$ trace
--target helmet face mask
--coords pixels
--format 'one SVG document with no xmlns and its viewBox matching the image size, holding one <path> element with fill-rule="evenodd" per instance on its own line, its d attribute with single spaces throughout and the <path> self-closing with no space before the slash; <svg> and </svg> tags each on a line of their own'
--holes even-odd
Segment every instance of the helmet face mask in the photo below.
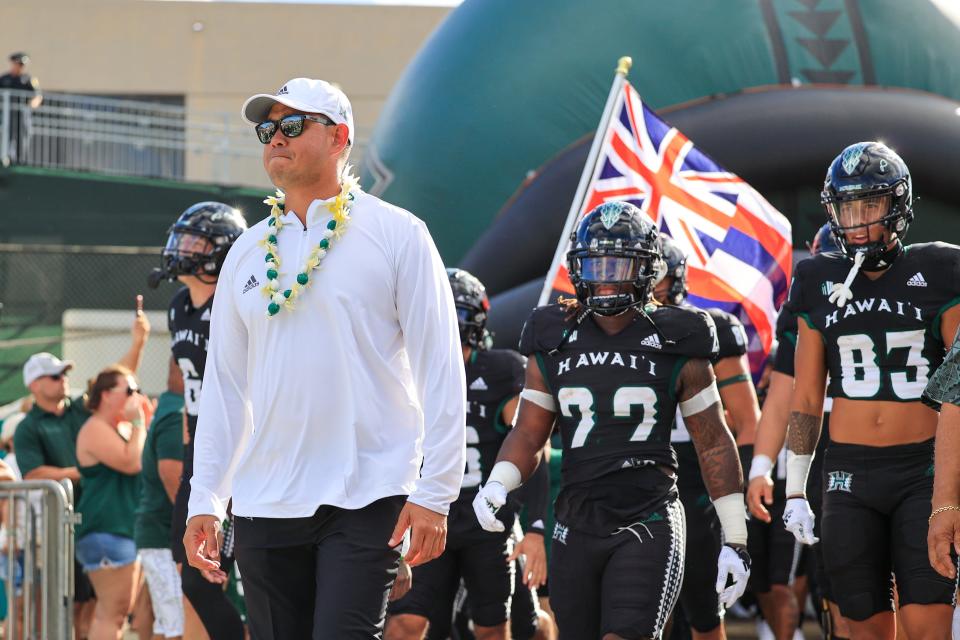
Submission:
<svg viewBox="0 0 960 640">
<path fill-rule="evenodd" d="M 865 142 L 849 146 L 832 162 L 828 170 L 821 197 L 831 229 L 841 252 L 851 258 L 859 252 L 865 255 L 864 269 L 887 266 L 886 260 L 898 253 L 896 245 L 903 240 L 914 217 L 912 205 L 912 185 L 909 172 L 903 160 L 892 150 L 879 142 Z"/>
<path fill-rule="evenodd" d="M 585 215 L 570 238 L 572 247 L 567 256 L 568 268 L 578 301 L 589 310 L 600 315 L 617 315 L 646 302 L 656 277 L 660 275 L 660 255 L 656 228 L 644 219 L 641 212 L 634 205 L 624 202 L 610 202 L 599 206 Z"/>
<path fill-rule="evenodd" d="M 489 347 L 489 335 L 486 329 L 487 315 L 490 305 L 483 285 L 478 279 L 463 269 L 448 268 L 447 272 L 453 294 L 457 315 L 459 329 L 462 345 L 474 349 L 484 349 Z"/>
<path fill-rule="evenodd" d="M 578 262 L 581 282 L 589 289 L 589 299 L 594 311 L 601 314 L 612 314 L 621 312 L 636 304 L 638 297 L 636 282 L 641 271 L 647 271 L 648 258 L 608 255 L 589 255 L 573 258 Z"/>
<path fill-rule="evenodd" d="M 219 269 L 213 254 L 214 245 L 209 238 L 187 231 L 180 231 L 174 230 L 169 234 L 167 244 L 163 251 L 161 260 L 165 272 L 176 277 L 192 276 L 217 275 Z"/>
<path fill-rule="evenodd" d="M 162 252 L 160 271 L 163 278 L 171 280 L 189 276 L 195 277 L 208 284 L 215 283 L 227 253 L 233 242 L 248 228 L 240 212 L 225 204 L 217 202 L 201 202 L 190 207 L 183 213 L 169 230 L 167 242 Z"/>
</svg>

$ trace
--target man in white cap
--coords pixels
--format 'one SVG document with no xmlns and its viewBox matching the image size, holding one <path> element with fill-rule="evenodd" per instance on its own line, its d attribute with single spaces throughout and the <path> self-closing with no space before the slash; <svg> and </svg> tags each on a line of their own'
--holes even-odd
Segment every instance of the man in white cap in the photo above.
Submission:
<svg viewBox="0 0 960 640">
<path fill-rule="evenodd" d="M 279 193 L 268 201 L 270 215 L 237 239 L 222 268 L 212 313 L 211 335 L 199 411 L 185 548 L 190 564 L 211 573 L 218 568 L 218 530 L 230 498 L 235 519 L 235 555 L 241 568 L 252 638 L 380 638 L 389 590 L 396 574 L 403 534 L 411 529 L 407 562 L 414 566 L 435 558 L 444 550 L 448 507 L 456 499 L 465 467 L 465 379 L 456 312 L 443 265 L 425 225 L 413 215 L 361 191 L 345 164 L 356 135 L 349 100 L 340 90 L 324 81 L 297 77 L 272 94 L 253 95 L 243 106 L 243 117 L 252 124 L 263 147 L 263 166 Z"/>
</svg>

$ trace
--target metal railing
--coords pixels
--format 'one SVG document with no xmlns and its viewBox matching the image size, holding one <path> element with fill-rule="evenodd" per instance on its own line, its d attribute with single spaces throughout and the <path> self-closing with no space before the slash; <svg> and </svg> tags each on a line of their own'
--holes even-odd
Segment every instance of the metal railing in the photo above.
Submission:
<svg viewBox="0 0 960 640">
<path fill-rule="evenodd" d="M 46 92 L 39 106 L 30 105 L 35 95 L 28 91 L 0 90 L 0 161 L 4 166 L 15 164 L 117 175 L 180 180 L 186 179 L 227 183 L 248 182 L 251 174 L 264 181 L 260 164 L 262 149 L 249 126 L 242 123 L 237 113 L 201 111 L 161 103 Z M 357 167 L 366 137 L 361 129 L 350 161 Z"/>
<path fill-rule="evenodd" d="M 7 542 L 5 553 L 7 562 L 5 579 L 8 599 L 7 639 L 67 639 L 73 637 L 74 555 L 74 517 L 72 487 L 69 481 L 35 480 L 0 483 L 0 498 L 5 506 Z"/>
<path fill-rule="evenodd" d="M 6 166 L 12 163 L 41 167 L 88 171 L 106 174 L 182 180 L 188 177 L 188 165 L 192 162 L 209 165 L 207 177 L 218 182 L 229 182 L 232 160 L 246 158 L 252 162 L 260 158 L 260 150 L 248 127 L 242 125 L 235 116 L 224 113 L 190 112 L 184 107 L 147 102 L 45 92 L 41 106 L 31 106 L 34 94 L 24 91 L 0 90 L 0 159 Z"/>
</svg>

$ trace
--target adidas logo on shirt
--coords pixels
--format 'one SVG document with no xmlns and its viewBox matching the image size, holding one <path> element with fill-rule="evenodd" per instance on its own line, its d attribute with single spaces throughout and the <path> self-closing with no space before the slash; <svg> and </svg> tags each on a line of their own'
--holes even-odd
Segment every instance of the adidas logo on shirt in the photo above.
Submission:
<svg viewBox="0 0 960 640">
<path fill-rule="evenodd" d="M 642 345 L 658 349 L 661 349 L 662 347 L 661 343 L 657 334 L 652 334 L 641 341 Z"/>
<path fill-rule="evenodd" d="M 927 283 L 923 277 L 922 273 L 918 272 L 907 281 L 907 286 L 926 287 Z"/>
<path fill-rule="evenodd" d="M 251 275 L 244 287 L 242 291 L 242 295 L 246 293 L 250 290 L 257 287 L 260 283 L 257 280 L 254 275 Z"/>
<path fill-rule="evenodd" d="M 485 391 L 489 388 L 481 376 L 476 379 L 469 386 L 469 390 L 478 391 Z"/>
<path fill-rule="evenodd" d="M 210 311 L 209 307 L 208 309 L 205 309 L 200 319 L 202 321 L 209 322 L 211 317 Z"/>
</svg>

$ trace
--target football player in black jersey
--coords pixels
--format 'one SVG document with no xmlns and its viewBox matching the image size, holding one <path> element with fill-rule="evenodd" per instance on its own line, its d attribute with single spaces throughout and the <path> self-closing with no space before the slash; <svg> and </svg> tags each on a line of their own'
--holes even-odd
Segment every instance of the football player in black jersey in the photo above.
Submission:
<svg viewBox="0 0 960 640">
<path fill-rule="evenodd" d="M 516 512 L 515 500 L 500 512 L 501 529 L 492 533 L 478 527 L 471 505 L 481 484 L 487 477 L 514 416 L 523 384 L 525 360 L 517 351 L 490 348 L 492 342 L 485 328 L 489 303 L 484 287 L 478 279 L 462 269 L 447 269 L 458 316 L 467 382 L 466 468 L 459 497 L 450 507 L 446 548 L 441 556 L 428 563 L 414 567 L 411 590 L 403 597 L 390 603 L 386 635 L 389 640 L 423 638 L 428 626 L 448 629 L 458 587 L 462 578 L 469 596 L 475 636 L 478 640 L 506 638 L 514 583 L 514 566 L 506 560 L 513 550 L 510 535 Z M 543 534 L 528 533 L 527 545 L 533 544 L 537 535 L 542 549 Z"/>
<path fill-rule="evenodd" d="M 248 227 L 239 210 L 218 202 L 200 202 L 186 209 L 169 230 L 167 243 L 162 253 L 160 268 L 153 271 L 148 280 L 153 287 L 163 280 L 176 280 L 185 286 L 174 295 L 169 307 L 168 326 L 172 340 L 172 358 L 182 373 L 184 381 L 185 421 L 185 444 L 182 476 L 175 503 L 171 534 L 171 548 L 175 561 L 181 565 L 183 593 L 194 608 L 212 640 L 243 638 L 244 630 L 239 614 L 225 596 L 222 587 L 232 566 L 228 563 L 215 575 L 204 576 L 186 562 L 183 543 L 193 467 L 193 441 L 196 429 L 201 386 L 206 361 L 211 311 L 219 272 L 227 253 L 234 242 Z"/>
<path fill-rule="evenodd" d="M 906 165 L 896 153 L 877 141 L 849 145 L 829 166 L 821 198 L 841 252 L 816 255 L 798 264 L 786 308 L 799 317 L 794 386 L 788 430 L 786 527 L 802 542 L 812 545 L 814 517 L 805 495 L 807 475 L 820 433 L 825 384 L 829 373 L 829 395 L 833 397 L 829 442 L 823 468 L 826 483 L 822 511 L 824 560 L 832 591 L 842 614 L 849 619 L 852 637 L 894 638 L 895 620 L 890 595 L 892 573 L 896 580 L 899 619 L 909 637 L 949 638 L 956 584 L 931 569 L 926 552 L 926 534 L 931 513 L 933 442 L 937 421 L 936 412 L 919 401 L 929 375 L 944 359 L 944 336 L 953 336 L 960 321 L 960 248 L 940 242 L 904 246 L 902 242 L 913 218 L 911 177 Z"/>
<path fill-rule="evenodd" d="M 799 543 L 784 527 L 782 520 L 785 502 L 786 475 L 784 446 L 794 381 L 794 359 L 797 331 L 797 319 L 788 309 L 782 309 L 776 324 L 778 349 L 772 357 L 773 366 L 760 424 L 757 431 L 753 460 L 750 468 L 747 501 L 752 517 L 748 527 L 754 564 L 751 578 L 765 619 L 778 640 L 792 638 L 799 622 L 804 591 L 790 584 L 795 574 L 803 565 L 804 550 L 798 548 Z M 813 545 L 813 560 L 807 563 L 815 574 L 814 602 L 819 604 L 821 625 L 829 638 L 849 638 L 849 629 L 832 599 L 822 560 L 822 544 Z M 818 519 L 820 513 L 822 486 L 822 461 L 828 439 L 829 408 L 832 398 L 825 398 L 823 431 L 808 478 L 807 491 L 812 510 Z M 812 255 L 838 250 L 829 223 L 823 225 L 808 246 Z M 762 545 L 763 552 L 755 551 L 755 545 Z M 816 527 L 820 524 L 815 520 L 815 536 L 819 535 Z"/>
<path fill-rule="evenodd" d="M 680 415 L 677 420 L 671 439 L 678 458 L 678 487 L 685 514 L 687 535 L 684 578 L 679 598 L 680 609 L 688 622 L 695 640 L 718 639 L 725 637 L 722 612 L 715 587 L 716 577 L 713 572 L 713 561 L 721 547 L 720 527 L 700 470 L 696 451 Z M 706 309 L 716 326 L 719 350 L 712 362 L 722 403 L 738 444 L 743 450 L 740 460 L 749 459 L 749 453 L 760 412 L 746 357 L 747 339 L 743 325 L 735 316 L 719 309 Z M 673 239 L 660 234 L 661 251 L 666 270 L 663 279 L 655 285 L 653 299 L 662 304 L 687 306 L 687 257 Z"/>
<path fill-rule="evenodd" d="M 683 579 L 685 526 L 676 486 L 677 461 L 669 439 L 678 405 L 697 449 L 703 473 L 727 540 L 719 555 L 716 586 L 725 604 L 731 604 L 744 590 L 749 574 L 741 471 L 735 443 L 725 425 L 710 361 L 717 352 L 716 330 L 708 314 L 692 309 L 659 305 L 649 298 L 654 281 L 661 271 L 657 230 L 628 202 L 610 202 L 593 209 L 576 225 L 567 259 L 577 299 L 534 309 L 521 334 L 521 352 L 529 356 L 518 419 L 504 443 L 490 477 L 473 502 L 478 519 L 485 528 L 496 527 L 496 512 L 506 503 L 508 493 L 533 473 L 540 461 L 541 451 L 557 422 L 563 442 L 562 489 L 557 499 L 549 573 L 551 603 L 563 638 L 658 638 L 673 608 Z"/>
</svg>

